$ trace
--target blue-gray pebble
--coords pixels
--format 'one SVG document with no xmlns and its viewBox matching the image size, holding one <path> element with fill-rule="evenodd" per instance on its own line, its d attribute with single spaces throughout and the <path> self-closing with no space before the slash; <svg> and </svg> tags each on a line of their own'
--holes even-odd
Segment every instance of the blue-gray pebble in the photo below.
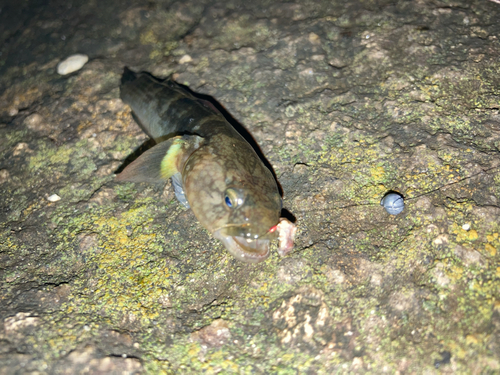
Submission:
<svg viewBox="0 0 500 375">
<path fill-rule="evenodd" d="M 396 215 L 402 212 L 404 208 L 404 200 L 403 196 L 397 193 L 389 193 L 383 197 L 380 203 L 385 209 L 388 213 L 392 215 Z"/>
</svg>

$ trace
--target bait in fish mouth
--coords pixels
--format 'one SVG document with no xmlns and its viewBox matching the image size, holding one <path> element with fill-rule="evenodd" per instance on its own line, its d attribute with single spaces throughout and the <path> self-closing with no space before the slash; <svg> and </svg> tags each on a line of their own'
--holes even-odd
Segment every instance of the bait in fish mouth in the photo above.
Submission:
<svg viewBox="0 0 500 375">
<path fill-rule="evenodd" d="M 223 243 L 234 257 L 245 262 L 255 263 L 265 260 L 269 255 L 270 242 L 280 236 L 279 254 L 284 256 L 291 251 L 296 228 L 289 220 L 280 217 L 282 202 L 276 180 L 252 147 L 211 104 L 197 98 L 171 80 L 161 82 L 146 73 L 135 73 L 126 68 L 121 80 L 120 95 L 122 100 L 130 106 L 139 125 L 157 144 L 126 167 L 117 177 L 119 181 L 142 182 L 156 182 L 172 178 L 175 194 L 180 203 L 191 209 L 201 224 Z"/>
</svg>

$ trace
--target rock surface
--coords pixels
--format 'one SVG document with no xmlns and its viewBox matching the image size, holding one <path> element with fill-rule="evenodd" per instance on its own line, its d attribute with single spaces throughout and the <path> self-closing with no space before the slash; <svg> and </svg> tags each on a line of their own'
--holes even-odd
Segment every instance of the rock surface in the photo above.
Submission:
<svg viewBox="0 0 500 375">
<path fill-rule="evenodd" d="M 0 6 L 0 374 L 123 373 L 489 373 L 500 372 L 500 22 L 500 5 L 491 1 L 255 1 L 186 0 L 74 2 L 28 0 Z M 297 218 L 296 248 L 284 259 L 275 252 L 264 264 L 239 264 L 175 201 L 172 191 L 142 184 L 116 184 L 113 174 L 146 138 L 119 97 L 119 81 L 123 66 L 174 79 L 195 91 L 212 96 L 252 134 L 273 167 L 284 192 L 284 207 Z M 60 58 L 80 51 L 91 59 L 80 71 L 63 78 L 55 73 Z M 405 210 L 397 216 L 388 215 L 378 202 L 391 189 L 405 195 Z M 46 199 L 54 194 L 62 199 L 54 203 Z"/>
</svg>

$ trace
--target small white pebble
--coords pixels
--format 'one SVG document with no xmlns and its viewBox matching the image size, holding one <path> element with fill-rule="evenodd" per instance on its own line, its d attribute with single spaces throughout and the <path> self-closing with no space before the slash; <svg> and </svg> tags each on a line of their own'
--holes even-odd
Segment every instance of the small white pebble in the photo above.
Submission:
<svg viewBox="0 0 500 375">
<path fill-rule="evenodd" d="M 10 175 L 9 171 L 5 169 L 0 169 L 0 184 L 4 183 L 5 182 L 9 179 Z"/>
<path fill-rule="evenodd" d="M 50 196 L 46 199 L 51 202 L 56 202 L 60 200 L 62 198 L 56 194 L 54 194 Z"/>
<path fill-rule="evenodd" d="M 190 55 L 186 54 L 187 55 L 182 56 L 180 60 L 179 61 L 180 64 L 184 64 L 192 61 L 192 59 Z"/>
<path fill-rule="evenodd" d="M 14 107 L 10 107 L 9 109 L 8 107 L 8 115 L 12 117 L 17 115 L 19 112 L 18 108 Z"/>
<path fill-rule="evenodd" d="M 463 224 L 462 227 L 463 230 L 468 231 L 470 230 L 470 224 L 466 223 L 467 224 Z"/>
<path fill-rule="evenodd" d="M 87 55 L 81 54 L 76 54 L 71 56 L 70 56 L 58 64 L 57 69 L 57 73 L 61 75 L 66 75 L 74 72 L 79 70 L 87 63 L 89 59 Z"/>
</svg>

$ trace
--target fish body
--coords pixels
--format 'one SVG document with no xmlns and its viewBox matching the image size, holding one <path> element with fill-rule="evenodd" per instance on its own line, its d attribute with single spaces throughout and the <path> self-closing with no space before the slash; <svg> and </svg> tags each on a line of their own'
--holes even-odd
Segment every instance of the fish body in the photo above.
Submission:
<svg viewBox="0 0 500 375">
<path fill-rule="evenodd" d="M 218 239 L 222 242 L 232 255 L 242 261 L 255 263 L 268 258 L 270 241 L 276 237 L 281 210 L 281 198 L 275 178 L 250 145 L 213 106 L 195 97 L 171 80 L 160 82 L 147 73 L 135 73 L 125 68 L 120 91 L 121 99 L 130 106 L 141 128 L 158 143 L 124 169 L 117 179 L 124 181 L 143 182 L 155 182 L 171 177 L 179 202 L 192 209 L 199 222 Z"/>
</svg>

